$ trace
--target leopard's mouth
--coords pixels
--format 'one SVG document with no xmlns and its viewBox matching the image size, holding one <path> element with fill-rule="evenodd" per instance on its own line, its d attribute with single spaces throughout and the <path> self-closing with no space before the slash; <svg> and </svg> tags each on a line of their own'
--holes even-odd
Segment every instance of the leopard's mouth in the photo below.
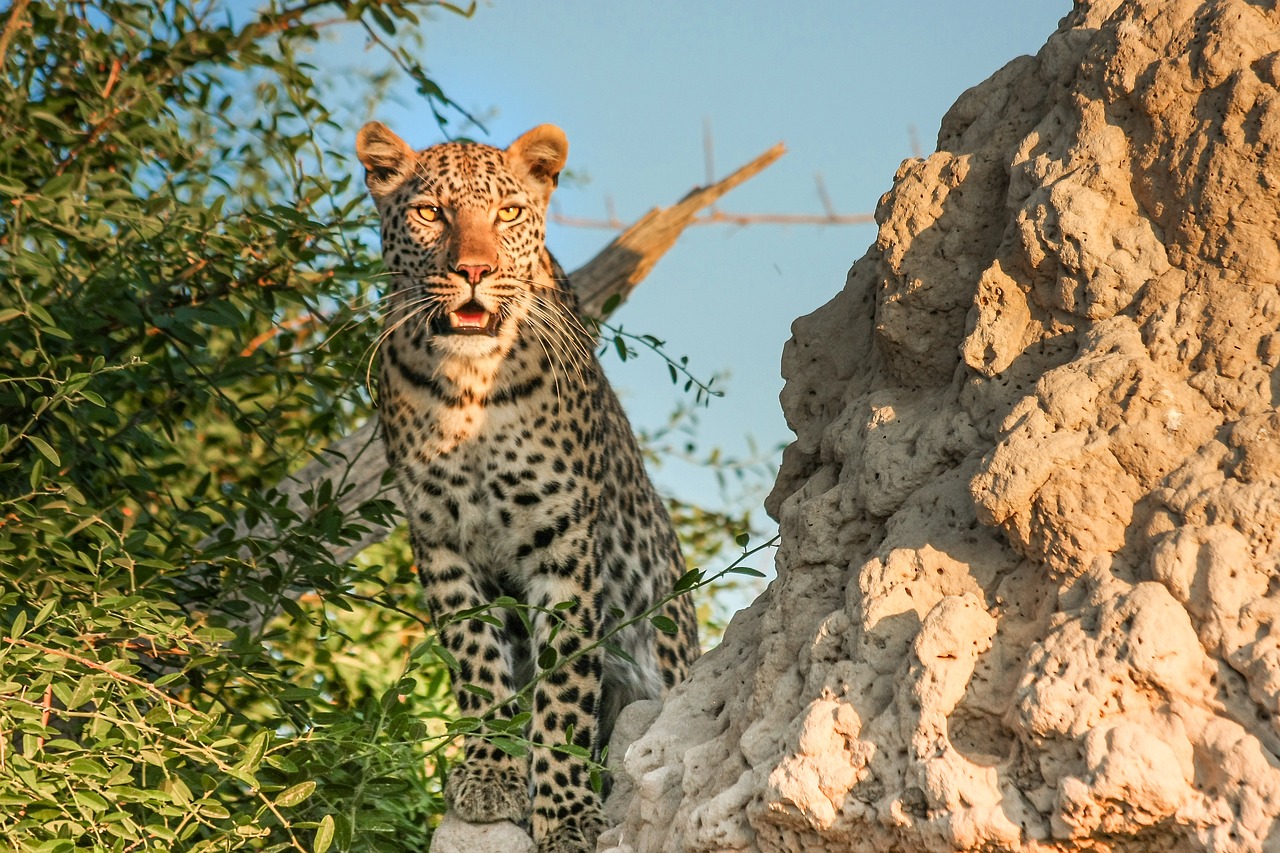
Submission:
<svg viewBox="0 0 1280 853">
<path fill-rule="evenodd" d="M 436 334 L 479 335 L 497 336 L 500 318 L 498 314 L 490 312 L 477 301 L 473 300 L 456 309 L 436 318 L 433 324 Z"/>
</svg>

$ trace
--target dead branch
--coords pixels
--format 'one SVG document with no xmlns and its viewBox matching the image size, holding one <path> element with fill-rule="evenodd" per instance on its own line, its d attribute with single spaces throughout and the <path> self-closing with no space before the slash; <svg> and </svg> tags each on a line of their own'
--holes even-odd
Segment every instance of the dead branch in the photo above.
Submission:
<svg viewBox="0 0 1280 853">
<path fill-rule="evenodd" d="M 714 210 L 690 220 L 688 226 L 694 226 L 723 224 L 738 225 L 776 224 L 791 225 L 842 225 L 874 223 L 874 214 L 865 213 L 855 214 L 740 214 Z M 557 224 L 570 227 L 610 230 L 620 230 L 625 224 L 614 217 L 599 219 L 584 217 L 573 217 L 552 212 L 548 218 Z"/>
<path fill-rule="evenodd" d="M 839 214 L 832 203 L 821 174 L 815 174 L 816 191 L 824 212 L 820 214 L 728 213 L 720 210 L 715 203 L 726 190 L 750 177 L 786 151 L 780 143 L 755 161 L 719 182 L 714 181 L 713 146 L 710 125 L 704 127 L 704 156 L 708 187 L 694 191 L 690 197 L 700 192 L 715 191 L 726 184 L 730 185 L 719 192 L 702 206 L 707 212 L 686 219 L 681 226 L 722 224 L 739 225 L 772 224 L 797 225 L 841 225 L 874 223 L 874 213 Z M 613 212 L 612 199 L 606 197 L 607 216 L 603 219 L 565 216 L 553 208 L 548 215 L 551 222 L 568 227 L 620 230 L 626 227 Z M 759 165 L 766 158 L 770 158 Z"/>
<path fill-rule="evenodd" d="M 4 63 L 10 43 L 18 31 L 24 24 L 24 14 L 30 0 L 15 0 L 10 9 L 10 13 L 0 33 L 0 66 Z"/>
<path fill-rule="evenodd" d="M 778 159 L 786 151 L 781 142 L 719 182 L 692 191 L 672 207 L 651 209 L 569 278 L 585 315 L 600 316 L 607 301 L 616 295 L 624 301 L 697 216 L 733 188 L 748 180 Z M 275 487 L 287 498 L 289 508 L 304 520 L 320 509 L 310 506 L 303 496 L 319 494 L 325 481 L 330 481 L 334 500 L 345 517 L 353 514 L 363 504 L 377 497 L 397 501 L 394 487 L 384 483 L 387 465 L 374 418 L 370 418 L 362 427 L 317 454 L 313 461 Z M 225 612 L 231 628 L 246 628 L 254 635 L 277 613 L 277 607 L 247 599 L 238 588 L 224 589 L 212 606 Z M 367 529 L 359 539 L 331 553 L 334 564 L 345 564 L 368 546 L 386 538 L 392 528 L 366 523 Z M 236 539 L 249 537 L 281 540 L 287 532 L 268 519 L 251 527 L 242 519 L 235 527 Z M 193 569 L 191 579 L 199 586 L 222 587 L 218 579 L 208 577 L 208 567 Z M 258 559 L 258 563 L 289 562 L 289 554 L 282 552 Z M 201 543 L 201 549 L 212 547 L 218 539 L 212 536 Z M 305 590 L 293 587 L 285 593 L 297 599 Z M 210 607 L 210 602 L 191 601 L 191 606 L 203 609 Z M 241 555 L 248 561 L 252 556 L 246 548 Z M 235 602 L 235 608 L 218 607 Z"/>
<path fill-rule="evenodd" d="M 585 314 L 598 315 L 609 298 L 616 294 L 624 300 L 702 210 L 710 207 L 725 194 L 769 166 L 785 153 L 785 145 L 778 143 L 752 161 L 720 181 L 708 186 L 694 189 L 675 205 L 651 210 L 621 234 L 600 253 L 570 276 Z"/>
</svg>

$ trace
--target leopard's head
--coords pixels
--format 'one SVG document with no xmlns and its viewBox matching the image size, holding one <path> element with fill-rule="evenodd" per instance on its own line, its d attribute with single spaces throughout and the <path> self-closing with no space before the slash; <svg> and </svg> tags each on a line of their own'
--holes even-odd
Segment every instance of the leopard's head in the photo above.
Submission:
<svg viewBox="0 0 1280 853">
<path fill-rule="evenodd" d="M 546 208 L 567 157 L 568 144 L 562 129 L 544 124 L 524 134 L 504 150 L 481 144 L 447 143 L 416 151 L 380 122 L 371 122 L 358 131 L 357 154 L 366 171 L 366 183 L 379 211 L 384 262 L 394 280 L 387 310 L 388 333 L 399 331 L 429 341 L 430 348 L 447 356 L 479 358 L 503 355 L 510 350 L 522 324 L 548 323 L 547 291 L 556 289 L 544 247 Z"/>
</svg>

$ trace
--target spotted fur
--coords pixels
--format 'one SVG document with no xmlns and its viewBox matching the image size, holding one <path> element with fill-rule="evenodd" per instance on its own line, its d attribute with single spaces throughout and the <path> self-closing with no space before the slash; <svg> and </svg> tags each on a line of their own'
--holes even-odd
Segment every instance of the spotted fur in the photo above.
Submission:
<svg viewBox="0 0 1280 853">
<path fill-rule="evenodd" d="M 454 691 L 463 715 L 483 715 L 492 703 L 484 694 L 507 698 L 541 672 L 535 661 L 564 660 L 593 644 L 623 615 L 639 614 L 669 593 L 685 568 L 668 514 L 646 475 L 630 426 L 594 355 L 594 339 L 581 327 L 572 291 L 544 246 L 546 206 L 568 152 L 563 131 L 543 124 L 505 149 L 451 142 L 417 152 L 376 121 L 361 129 L 356 147 L 380 215 L 384 261 L 392 276 L 380 362 L 380 413 L 389 459 L 405 501 L 413 551 L 443 643 L 458 660 Z M 613 638 L 626 656 L 595 649 L 546 675 L 533 690 L 530 757 L 516 758 L 478 738 L 467 739 L 464 761 L 451 771 L 445 795 L 454 813 L 474 822 L 529 819 L 541 853 L 592 851 L 604 821 L 586 761 L 549 748 L 570 741 L 598 756 L 621 706 L 637 698 L 656 698 L 682 678 L 697 652 L 696 623 L 688 597 L 680 597 L 662 611 L 679 627 L 676 636 L 656 632 L 646 619 Z M 506 594 L 530 606 L 532 633 L 511 613 L 500 628 L 480 618 L 452 620 L 451 614 L 482 606 Z"/>
</svg>

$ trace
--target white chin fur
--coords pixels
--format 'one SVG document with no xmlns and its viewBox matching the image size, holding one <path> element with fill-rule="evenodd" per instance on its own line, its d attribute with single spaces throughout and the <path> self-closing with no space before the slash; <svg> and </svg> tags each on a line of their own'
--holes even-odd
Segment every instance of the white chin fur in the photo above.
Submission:
<svg viewBox="0 0 1280 853">
<path fill-rule="evenodd" d="M 504 347 L 502 336 L 495 337 L 487 335 L 458 335 L 438 335 L 434 337 L 433 344 L 442 352 L 455 357 L 472 358 L 480 358 L 492 356 L 501 352 Z"/>
</svg>

